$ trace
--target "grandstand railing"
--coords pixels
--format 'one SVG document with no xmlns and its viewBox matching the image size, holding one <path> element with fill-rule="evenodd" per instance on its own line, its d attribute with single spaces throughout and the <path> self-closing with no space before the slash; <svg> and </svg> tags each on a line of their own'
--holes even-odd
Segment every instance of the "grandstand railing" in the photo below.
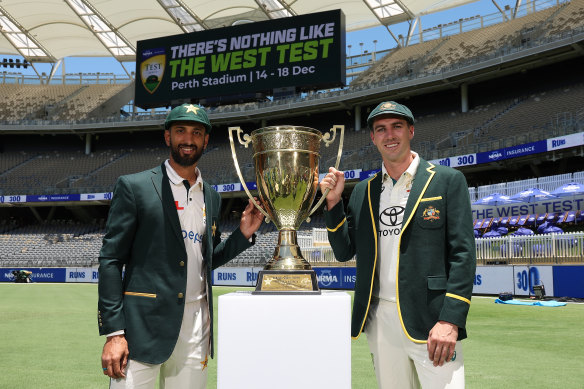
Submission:
<svg viewBox="0 0 584 389">
<path fill-rule="evenodd" d="M 88 84 L 97 85 L 95 84 L 104 85 L 128 84 L 134 81 L 132 71 L 132 78 L 125 75 L 117 75 L 113 73 L 81 73 L 67 74 L 63 76 L 54 75 L 51 79 L 43 72 L 40 77 L 35 75 L 31 75 L 15 72 L 10 72 L 4 71 L 0 73 L 0 84 L 7 84 L 50 85 L 77 85 Z"/>
<path fill-rule="evenodd" d="M 510 235 L 501 237 L 485 238 L 475 238 L 476 245 L 477 265 L 512 264 L 584 264 L 584 232 L 569 233 L 536 235 L 528 236 L 516 236 Z M 315 228 L 312 232 L 314 245 L 328 243 L 327 229 Z M 328 251 L 333 249 L 316 248 L 316 250 L 326 251 L 327 260 L 329 260 Z M 309 249 L 303 249 L 303 253 L 309 253 Z M 348 264 L 356 264 L 354 258 Z M 334 255 L 331 257 L 334 263 Z"/>
<path fill-rule="evenodd" d="M 435 27 L 424 30 L 417 34 L 412 35 L 409 43 L 412 44 L 438 39 L 448 36 L 455 35 L 505 22 L 514 18 L 518 18 L 562 4 L 569 2 L 569 0 L 539 0 L 525 3 L 516 8 L 505 9 L 503 14 L 498 12 L 482 16 L 478 15 L 462 19 L 445 24 L 441 24 Z"/>
<path fill-rule="evenodd" d="M 475 239 L 477 250 L 477 265 L 513 264 L 582 264 L 584 261 L 584 232 L 577 233 L 571 233 L 523 236 L 513 236 L 511 235 L 502 237 L 480 238 Z"/>
</svg>

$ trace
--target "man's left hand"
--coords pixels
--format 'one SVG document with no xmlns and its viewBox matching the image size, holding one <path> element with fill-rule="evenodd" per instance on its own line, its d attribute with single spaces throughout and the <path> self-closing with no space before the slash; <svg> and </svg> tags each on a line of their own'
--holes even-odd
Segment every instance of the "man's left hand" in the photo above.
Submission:
<svg viewBox="0 0 584 389">
<path fill-rule="evenodd" d="M 240 223 L 240 229 L 245 238 L 248 239 L 259 229 L 264 218 L 263 214 L 256 208 L 250 199 L 242 215 Z"/>
<path fill-rule="evenodd" d="M 434 366 L 442 366 L 446 362 L 450 362 L 453 357 L 458 336 L 458 328 L 456 325 L 443 321 L 439 321 L 430 331 L 427 344 L 429 358 L 433 363 Z"/>
</svg>

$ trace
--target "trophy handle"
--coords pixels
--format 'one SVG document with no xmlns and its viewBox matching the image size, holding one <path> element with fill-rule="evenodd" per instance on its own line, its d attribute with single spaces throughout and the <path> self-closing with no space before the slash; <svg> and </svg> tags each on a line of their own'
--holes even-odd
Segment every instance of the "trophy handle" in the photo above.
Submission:
<svg viewBox="0 0 584 389">
<path fill-rule="evenodd" d="M 344 138 L 344 133 L 345 125 L 335 125 L 323 136 L 323 140 L 325 143 L 326 148 L 335 140 L 336 136 L 336 131 L 339 130 L 340 132 L 339 148 L 338 149 L 335 167 L 338 170 L 342 153 Z M 324 201 L 330 190 L 328 187 L 323 194 L 320 199 L 310 212 L 306 222 L 310 222 L 310 216 L 321 206 Z M 332 140 L 330 134 L 332 131 Z"/>
<path fill-rule="evenodd" d="M 232 157 L 238 177 L 247 195 L 254 205 L 265 217 L 266 224 L 270 222 L 270 217 L 264 209 L 260 207 L 256 201 L 251 194 L 242 176 L 234 145 L 233 134 L 234 130 L 236 132 L 239 143 L 243 145 L 247 148 L 252 139 L 249 134 L 243 134 L 243 138 L 241 135 L 244 131 L 239 127 L 229 127 L 229 139 L 231 147 Z"/>
</svg>

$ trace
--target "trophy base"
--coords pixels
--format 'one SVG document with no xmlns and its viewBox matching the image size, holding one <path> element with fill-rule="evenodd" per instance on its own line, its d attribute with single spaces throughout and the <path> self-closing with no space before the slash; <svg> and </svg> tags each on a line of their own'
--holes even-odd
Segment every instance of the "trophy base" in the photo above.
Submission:
<svg viewBox="0 0 584 389">
<path fill-rule="evenodd" d="M 286 271 L 278 270 L 261 270 L 258 275 L 258 279 L 256 289 L 252 294 L 291 294 L 296 295 L 301 294 L 320 295 L 321 291 L 319 290 L 315 272 L 312 270 L 290 270 Z"/>
</svg>

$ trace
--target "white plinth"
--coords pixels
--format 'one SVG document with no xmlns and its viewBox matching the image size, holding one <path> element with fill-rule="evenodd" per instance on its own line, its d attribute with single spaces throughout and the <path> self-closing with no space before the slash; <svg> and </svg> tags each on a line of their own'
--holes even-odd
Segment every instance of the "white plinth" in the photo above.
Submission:
<svg viewBox="0 0 584 389">
<path fill-rule="evenodd" d="M 218 389 L 270 388 L 287 389 L 333 388 L 340 389 L 351 389 L 350 296 L 345 292 L 324 292 L 320 295 L 253 295 L 249 292 L 237 292 L 220 296 L 218 301 L 218 362 L 217 379 Z"/>
</svg>

